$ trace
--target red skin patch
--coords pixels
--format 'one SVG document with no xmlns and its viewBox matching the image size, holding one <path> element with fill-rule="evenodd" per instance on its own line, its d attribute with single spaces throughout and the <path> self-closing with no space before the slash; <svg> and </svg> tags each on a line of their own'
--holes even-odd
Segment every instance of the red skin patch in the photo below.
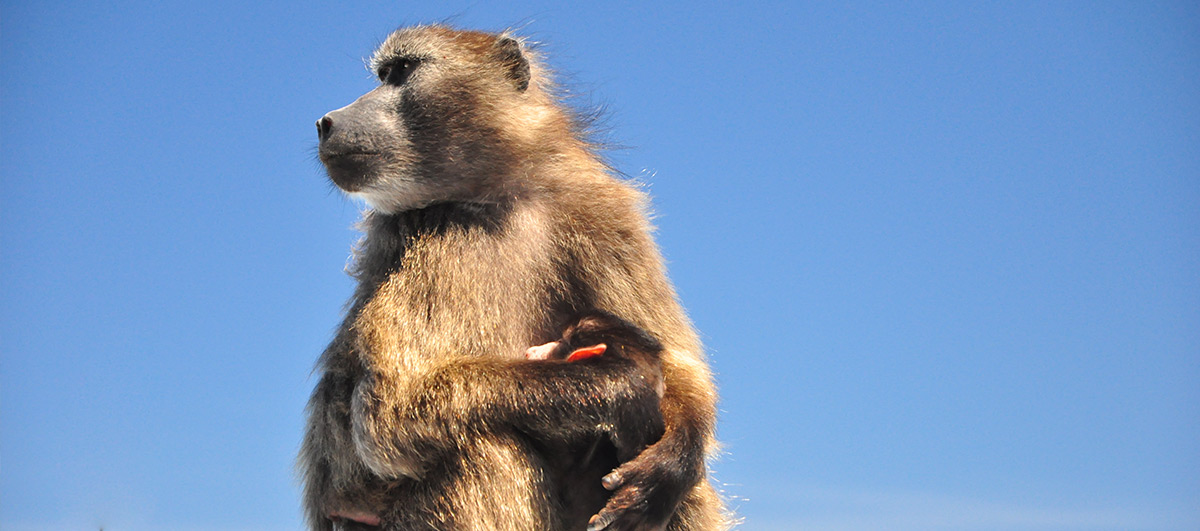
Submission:
<svg viewBox="0 0 1200 531">
<path fill-rule="evenodd" d="M 592 346 L 578 349 L 572 352 L 566 359 L 569 362 L 575 362 L 602 355 L 606 350 L 607 347 L 604 343 Z"/>
</svg>

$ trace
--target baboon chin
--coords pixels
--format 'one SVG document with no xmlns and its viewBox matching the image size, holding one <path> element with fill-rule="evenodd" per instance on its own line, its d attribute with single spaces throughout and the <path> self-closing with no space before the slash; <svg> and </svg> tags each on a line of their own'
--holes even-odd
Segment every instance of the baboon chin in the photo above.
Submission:
<svg viewBox="0 0 1200 531">
<path fill-rule="evenodd" d="M 319 380 L 308 405 L 308 424 L 300 455 L 306 515 L 311 529 L 548 530 L 726 529 L 730 523 L 706 473 L 705 457 L 713 450 L 716 394 L 701 345 L 670 284 L 647 219 L 647 200 L 641 191 L 612 174 L 584 133 L 583 122 L 561 102 L 536 50 L 521 38 L 431 25 L 396 30 L 383 42 L 370 61 L 380 85 L 353 102 L 318 119 L 319 156 L 336 186 L 367 201 L 351 272 L 358 282 L 341 326 L 318 362 Z M 558 355 L 550 346 L 527 358 L 529 348 L 554 342 L 572 346 Z"/>
</svg>

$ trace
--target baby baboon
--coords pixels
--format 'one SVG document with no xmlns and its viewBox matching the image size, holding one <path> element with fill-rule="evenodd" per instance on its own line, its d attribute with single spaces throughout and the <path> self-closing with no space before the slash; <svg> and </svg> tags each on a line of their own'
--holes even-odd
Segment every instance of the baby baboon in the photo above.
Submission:
<svg viewBox="0 0 1200 531">
<path fill-rule="evenodd" d="M 609 350 L 609 342 L 613 344 L 619 356 L 634 358 L 648 363 L 661 353 L 662 348 L 658 341 L 636 326 L 610 313 L 598 310 L 594 310 L 589 314 L 580 317 L 564 331 L 560 339 L 526 349 L 526 358 L 533 360 L 559 360 L 573 362 L 598 357 Z"/>
<path fill-rule="evenodd" d="M 705 457 L 713 448 L 716 394 L 700 344 L 669 283 L 647 222 L 645 195 L 613 175 L 586 140 L 581 123 L 561 104 L 534 51 L 513 37 L 424 25 L 393 32 L 371 60 L 381 84 L 349 105 L 319 119 L 319 155 L 335 185 L 368 202 L 352 272 L 359 283 L 340 329 L 318 363 L 320 378 L 309 404 L 307 430 L 300 457 L 307 517 L 313 529 L 345 528 L 522 530 L 595 529 L 719 529 L 728 525 L 719 499 L 706 477 Z M 590 363 L 553 363 L 525 359 L 526 348 L 555 340 L 577 315 L 601 315 L 619 315 L 661 342 L 654 356 L 602 355 Z M 606 343 L 634 336 L 615 334 Z"/>
<path fill-rule="evenodd" d="M 583 316 L 565 330 L 561 339 L 526 349 L 525 358 L 532 360 L 549 360 L 575 362 L 595 358 L 602 355 L 615 356 L 628 359 L 651 370 L 658 371 L 662 345 L 646 332 L 629 322 L 607 312 L 597 310 Z M 656 381 L 657 394 L 661 397 L 665 389 L 659 377 Z"/>
<path fill-rule="evenodd" d="M 609 313 L 597 310 L 581 317 L 566 329 L 560 339 L 527 349 L 526 359 L 554 361 L 602 363 L 611 362 L 613 357 L 630 361 L 644 367 L 643 375 L 657 375 L 652 381 L 658 397 L 662 396 L 664 389 L 661 379 L 659 360 L 662 350 L 661 344 L 647 333 L 631 323 Z M 602 505 L 608 493 L 594 482 L 595 476 L 607 474 L 622 460 L 608 440 L 601 438 L 594 438 L 588 441 L 586 451 L 581 453 L 579 445 L 554 448 L 555 464 L 552 469 L 559 472 L 560 492 L 571 501 L 567 507 L 585 507 Z M 644 420 L 649 423 L 660 424 L 662 419 L 655 416 Z M 592 522 L 600 527 L 600 516 Z"/>
</svg>

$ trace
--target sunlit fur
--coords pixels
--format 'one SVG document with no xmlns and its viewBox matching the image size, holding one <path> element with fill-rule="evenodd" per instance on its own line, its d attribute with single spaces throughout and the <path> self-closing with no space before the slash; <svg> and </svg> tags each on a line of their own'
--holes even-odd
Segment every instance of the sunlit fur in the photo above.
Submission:
<svg viewBox="0 0 1200 531">
<path fill-rule="evenodd" d="M 397 112 L 394 132 L 385 134 L 390 162 L 375 174 L 364 176 L 359 192 L 374 207 L 363 218 L 352 273 L 359 283 L 338 333 L 318 362 L 319 380 L 308 407 L 307 429 L 299 461 L 304 481 L 304 502 L 311 529 L 335 529 L 328 515 L 353 511 L 380 515 L 386 529 L 583 530 L 589 514 L 575 514 L 562 506 L 553 458 L 534 442 L 544 436 L 563 440 L 610 435 L 621 450 L 637 457 L 621 466 L 628 477 L 646 477 L 637 487 L 652 493 L 657 483 L 682 485 L 680 504 L 657 508 L 667 511 L 668 530 L 721 530 L 730 524 L 705 472 L 705 457 L 714 450 L 716 394 L 700 343 L 665 276 L 664 263 L 652 239 L 645 194 L 612 174 L 583 134 L 577 118 L 556 100 L 547 72 L 527 45 L 521 45 L 529 76 L 526 88 L 493 51 L 507 36 L 423 26 L 396 31 L 378 48 L 372 65 L 405 56 L 423 61 L 403 87 L 382 87 L 377 95 Z M 657 389 L 639 387 L 633 368 L 596 369 L 600 364 L 525 361 L 523 354 L 531 346 L 557 339 L 574 314 L 601 308 L 644 328 L 664 346 L 661 369 L 665 392 L 656 410 Z M 620 441 L 652 443 L 657 436 L 628 418 L 658 418 L 666 425 L 663 438 L 644 450 L 620 448 Z"/>
</svg>

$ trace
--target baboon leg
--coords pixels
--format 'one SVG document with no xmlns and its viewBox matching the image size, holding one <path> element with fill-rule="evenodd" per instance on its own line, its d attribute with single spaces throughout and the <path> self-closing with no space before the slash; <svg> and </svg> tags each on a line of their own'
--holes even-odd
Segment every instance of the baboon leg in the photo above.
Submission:
<svg viewBox="0 0 1200 531">
<path fill-rule="evenodd" d="M 705 479 L 688 493 L 681 501 L 677 511 L 667 528 L 670 531 L 715 531 L 728 529 L 730 524 L 728 515 L 725 511 L 723 502 L 713 486 Z"/>
<path fill-rule="evenodd" d="M 402 481 L 389 495 L 394 504 L 383 518 L 383 529 L 390 531 L 540 531 L 563 529 L 562 524 L 554 519 L 558 505 L 548 497 L 553 488 L 547 484 L 544 465 L 527 442 L 515 437 L 482 435 L 475 440 L 467 442 L 453 460 L 428 474 L 430 481 Z"/>
</svg>

